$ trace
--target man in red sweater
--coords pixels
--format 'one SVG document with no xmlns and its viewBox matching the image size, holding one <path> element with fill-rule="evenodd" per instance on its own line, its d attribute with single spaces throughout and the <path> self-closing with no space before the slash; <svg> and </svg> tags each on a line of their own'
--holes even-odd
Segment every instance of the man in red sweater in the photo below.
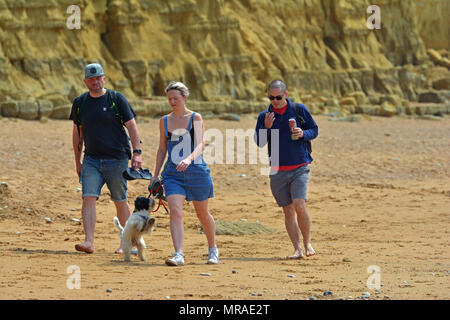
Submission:
<svg viewBox="0 0 450 320">
<path fill-rule="evenodd" d="M 257 121 L 255 139 L 259 147 L 263 147 L 268 141 L 268 150 L 271 167 L 270 182 L 271 191 L 278 205 L 284 209 L 286 230 L 294 247 L 294 253 L 286 258 L 293 259 L 299 259 L 305 256 L 311 256 L 316 253 L 311 244 L 310 229 L 310 217 L 306 209 L 307 191 L 310 170 L 309 165 L 313 160 L 310 151 L 310 141 L 318 136 L 318 126 L 305 106 L 301 104 L 295 104 L 289 100 L 286 86 L 281 80 L 275 80 L 268 85 L 268 94 L 271 104 L 268 109 L 260 113 Z M 272 130 L 278 130 L 278 141 L 271 141 Z M 290 119 L 295 119 L 296 127 L 291 129 L 289 122 Z M 301 249 L 300 234 L 302 235 L 305 252 Z M 274 150 L 277 154 L 272 157 Z"/>
</svg>

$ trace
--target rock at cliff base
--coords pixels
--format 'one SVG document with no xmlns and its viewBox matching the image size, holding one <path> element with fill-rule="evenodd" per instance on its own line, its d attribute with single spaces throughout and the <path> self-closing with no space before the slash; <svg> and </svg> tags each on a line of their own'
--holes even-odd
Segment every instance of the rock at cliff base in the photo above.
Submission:
<svg viewBox="0 0 450 320">
<path fill-rule="evenodd" d="M 355 106 L 357 105 L 357 101 L 355 97 L 351 97 L 347 96 L 348 97 L 344 97 L 339 100 L 339 104 L 342 105 L 351 105 Z"/>
<path fill-rule="evenodd" d="M 17 117 L 19 113 L 19 109 L 18 102 L 16 101 L 7 101 L 9 102 L 5 102 L 1 103 L 1 105 L 2 115 L 6 117 Z"/>
<path fill-rule="evenodd" d="M 33 101 L 20 101 L 18 104 L 19 110 L 18 117 L 22 119 L 29 120 L 35 120 L 39 118 L 39 108 L 37 102 Z"/>
<path fill-rule="evenodd" d="M 50 118 L 55 119 L 64 120 L 68 120 L 70 116 L 71 108 L 72 106 L 69 104 L 65 105 L 62 105 L 55 107 L 52 111 L 50 115 Z"/>
<path fill-rule="evenodd" d="M 386 101 L 377 109 L 377 115 L 387 117 L 391 117 L 397 114 L 398 112 L 396 107 L 392 104 Z"/>
</svg>

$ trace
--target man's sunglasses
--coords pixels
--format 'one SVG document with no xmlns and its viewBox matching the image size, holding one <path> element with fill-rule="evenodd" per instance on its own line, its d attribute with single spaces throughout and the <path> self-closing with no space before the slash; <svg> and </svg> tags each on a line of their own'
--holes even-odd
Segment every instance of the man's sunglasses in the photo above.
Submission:
<svg viewBox="0 0 450 320">
<path fill-rule="evenodd" d="M 277 100 L 279 101 L 283 99 L 284 95 L 280 95 L 276 96 L 268 96 L 269 100 L 271 100 L 271 101 L 276 99 Z"/>
</svg>

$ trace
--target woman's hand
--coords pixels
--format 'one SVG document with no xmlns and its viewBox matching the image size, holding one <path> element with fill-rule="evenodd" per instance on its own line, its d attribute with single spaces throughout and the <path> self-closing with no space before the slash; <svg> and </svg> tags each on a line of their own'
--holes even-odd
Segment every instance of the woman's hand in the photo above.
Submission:
<svg viewBox="0 0 450 320">
<path fill-rule="evenodd" d="M 190 155 L 189 157 L 188 157 L 180 162 L 177 166 L 176 169 L 180 172 L 185 171 L 192 162 Z"/>
<path fill-rule="evenodd" d="M 156 181 L 160 181 L 160 180 L 158 176 L 153 176 L 150 181 L 149 183 L 148 190 L 150 193 L 151 191 L 153 186 L 155 182 Z M 152 190 L 155 191 L 157 190 Z"/>
<path fill-rule="evenodd" d="M 157 176 L 153 176 L 150 181 L 149 184 L 150 188 L 152 186 L 155 181 L 159 181 L 159 177 Z"/>
</svg>

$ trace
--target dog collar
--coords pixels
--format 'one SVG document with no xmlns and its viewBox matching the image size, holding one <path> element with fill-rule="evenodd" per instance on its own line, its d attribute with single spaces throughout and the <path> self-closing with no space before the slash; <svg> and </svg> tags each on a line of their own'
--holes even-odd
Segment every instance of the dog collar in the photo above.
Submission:
<svg viewBox="0 0 450 320">
<path fill-rule="evenodd" d="M 148 216 L 141 215 L 137 215 L 144 220 L 144 225 L 142 229 L 142 230 L 139 231 L 142 232 L 143 232 L 148 222 Z"/>
</svg>

